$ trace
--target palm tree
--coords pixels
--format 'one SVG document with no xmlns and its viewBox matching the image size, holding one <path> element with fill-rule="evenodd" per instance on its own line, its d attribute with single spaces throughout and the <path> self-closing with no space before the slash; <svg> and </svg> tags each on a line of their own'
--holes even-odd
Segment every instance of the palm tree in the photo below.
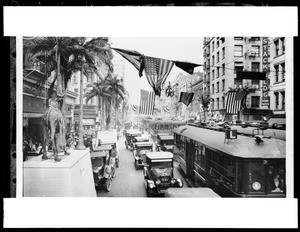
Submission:
<svg viewBox="0 0 300 232">
<path fill-rule="evenodd" d="M 112 75 L 108 75 L 107 80 L 106 79 L 107 83 L 106 91 L 112 93 L 111 105 L 111 107 L 114 100 L 115 112 L 115 125 L 117 125 L 117 113 L 119 106 L 120 102 L 124 100 L 125 96 L 125 88 L 121 79 L 120 78 L 119 80 L 117 75 L 111 76 Z M 120 99 L 118 102 L 118 98 L 120 98 Z"/>
<path fill-rule="evenodd" d="M 79 101 L 80 99 L 79 114 L 79 143 L 76 149 L 85 149 L 83 142 L 83 130 L 82 126 L 83 112 L 83 76 L 87 76 L 93 73 L 95 73 L 99 76 L 102 81 L 104 77 L 98 72 L 97 65 L 105 63 L 111 73 L 113 69 L 111 62 L 112 57 L 112 53 L 109 47 L 108 38 L 100 37 L 88 39 L 84 37 L 77 37 L 73 38 L 72 55 L 69 59 L 69 63 L 72 68 L 73 66 L 73 72 L 80 71 L 80 96 Z"/>
</svg>

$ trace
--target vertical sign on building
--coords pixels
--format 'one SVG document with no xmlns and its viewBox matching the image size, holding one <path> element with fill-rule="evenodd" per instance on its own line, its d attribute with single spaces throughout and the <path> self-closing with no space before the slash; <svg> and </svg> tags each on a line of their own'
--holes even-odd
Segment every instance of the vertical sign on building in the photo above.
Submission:
<svg viewBox="0 0 300 232">
<path fill-rule="evenodd" d="M 268 37 L 262 37 L 262 68 L 264 73 L 265 71 L 266 75 L 266 79 L 264 83 L 263 82 L 262 97 L 261 105 L 264 106 L 270 106 L 270 98 L 268 95 L 268 89 L 269 91 L 268 84 L 268 73 L 269 69 L 268 56 Z"/>
</svg>

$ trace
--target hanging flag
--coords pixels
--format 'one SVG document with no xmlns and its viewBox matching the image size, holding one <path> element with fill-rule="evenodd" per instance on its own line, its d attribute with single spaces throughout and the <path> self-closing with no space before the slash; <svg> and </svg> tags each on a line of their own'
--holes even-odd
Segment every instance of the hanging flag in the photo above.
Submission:
<svg viewBox="0 0 300 232">
<path fill-rule="evenodd" d="M 150 91 L 143 90 L 141 89 L 140 107 L 139 112 L 140 114 L 149 115 L 153 115 L 154 108 L 155 102 L 155 96 L 154 92 Z"/>
<path fill-rule="evenodd" d="M 143 57 L 144 61 L 146 77 L 153 90 L 155 94 L 156 95 L 160 96 L 161 95 L 161 91 L 163 88 L 164 83 L 174 64 L 174 62 L 172 61 L 157 58 L 145 56 Z"/>
<path fill-rule="evenodd" d="M 243 92 L 229 91 L 227 95 L 227 99 L 225 109 L 226 107 L 226 113 L 233 114 L 237 114 L 240 110 L 242 107 L 242 101 L 245 97 L 246 96 L 246 92 L 245 91 Z"/>
<path fill-rule="evenodd" d="M 127 50 L 115 48 L 111 48 L 113 49 L 117 52 L 132 64 L 139 72 L 140 78 L 142 75 L 142 71 L 141 67 L 142 59 L 142 54 L 138 53 L 138 52 L 131 50 Z"/>
<path fill-rule="evenodd" d="M 188 73 L 192 75 L 194 72 L 194 68 L 198 66 L 202 66 L 199 64 L 197 64 L 186 62 L 175 61 L 175 65 L 179 68 L 180 68 Z"/>
<path fill-rule="evenodd" d="M 180 96 L 179 102 L 181 102 L 188 106 L 191 102 L 193 98 L 194 94 L 195 93 L 182 92 L 181 91 Z"/>
</svg>

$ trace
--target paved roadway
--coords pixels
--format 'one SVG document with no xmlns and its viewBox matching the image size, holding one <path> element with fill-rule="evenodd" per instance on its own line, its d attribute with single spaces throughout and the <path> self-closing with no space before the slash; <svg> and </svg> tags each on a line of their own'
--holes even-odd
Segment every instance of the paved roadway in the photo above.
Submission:
<svg viewBox="0 0 300 232">
<path fill-rule="evenodd" d="M 117 172 L 116 176 L 112 181 L 112 188 L 110 192 L 106 192 L 105 187 L 100 187 L 97 191 L 97 196 L 100 197 L 147 197 L 145 188 L 144 184 L 143 169 L 136 170 L 134 166 L 134 160 L 131 148 L 127 150 L 125 147 L 125 138 L 120 138 L 117 145 L 118 152 L 120 160 L 119 167 L 117 168 Z M 174 178 L 180 178 L 183 180 L 185 189 L 188 185 L 183 176 L 182 172 L 178 166 L 179 165 L 174 161 Z"/>
</svg>

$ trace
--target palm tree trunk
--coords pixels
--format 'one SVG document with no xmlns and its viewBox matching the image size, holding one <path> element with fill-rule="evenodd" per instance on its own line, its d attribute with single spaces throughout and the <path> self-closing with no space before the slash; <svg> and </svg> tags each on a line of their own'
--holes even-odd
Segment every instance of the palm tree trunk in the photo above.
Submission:
<svg viewBox="0 0 300 232">
<path fill-rule="evenodd" d="M 80 95 L 79 102 L 80 100 L 79 111 L 79 138 L 78 144 L 76 148 L 78 150 L 82 150 L 86 149 L 83 142 L 83 68 L 81 68 L 80 83 Z"/>
<path fill-rule="evenodd" d="M 117 104 L 117 97 L 116 95 L 115 109 L 115 126 L 117 130 L 118 128 L 118 124 L 117 111 L 118 111 Z"/>
</svg>

